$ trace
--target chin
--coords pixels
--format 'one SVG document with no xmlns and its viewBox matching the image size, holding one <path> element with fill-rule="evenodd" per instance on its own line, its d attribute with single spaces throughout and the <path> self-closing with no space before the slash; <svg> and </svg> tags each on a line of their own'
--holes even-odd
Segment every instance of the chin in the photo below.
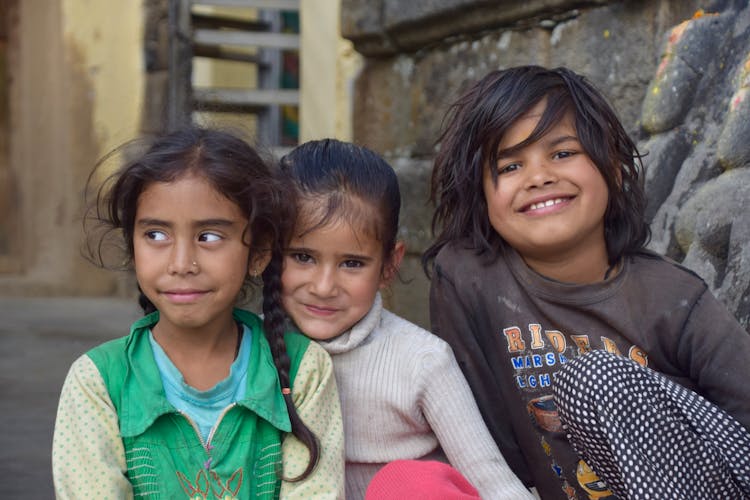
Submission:
<svg viewBox="0 0 750 500">
<path fill-rule="evenodd" d="M 325 324 L 323 328 L 316 328 L 321 325 L 312 324 L 304 322 L 293 321 L 297 329 L 307 337 L 314 340 L 318 341 L 322 341 L 327 340 L 336 336 L 330 332 L 330 328 L 325 328 Z"/>
<path fill-rule="evenodd" d="M 314 340 L 319 341 L 325 341 L 330 340 L 340 335 L 340 333 L 324 332 L 315 332 L 309 333 L 305 332 L 305 335 Z"/>
</svg>

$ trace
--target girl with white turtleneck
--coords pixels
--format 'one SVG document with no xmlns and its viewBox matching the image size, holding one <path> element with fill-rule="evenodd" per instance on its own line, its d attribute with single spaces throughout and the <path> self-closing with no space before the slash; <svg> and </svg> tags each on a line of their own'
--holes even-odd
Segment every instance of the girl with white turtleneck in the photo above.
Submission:
<svg viewBox="0 0 750 500">
<path fill-rule="evenodd" d="M 384 309 L 380 292 L 396 275 L 405 251 L 404 243 L 397 240 L 400 199 L 397 174 L 378 154 L 354 144 L 329 139 L 301 144 L 281 160 L 281 173 L 296 188 L 297 224 L 288 242 L 282 274 L 282 304 L 298 330 L 319 342 L 332 356 L 342 406 L 346 454 L 346 497 L 354 500 L 363 499 L 374 475 L 385 465 L 396 460 L 435 460 L 449 463 L 468 479 L 483 499 L 515 499 L 534 498 L 509 468 L 487 429 L 469 387 L 448 344 L 427 331 Z"/>
</svg>

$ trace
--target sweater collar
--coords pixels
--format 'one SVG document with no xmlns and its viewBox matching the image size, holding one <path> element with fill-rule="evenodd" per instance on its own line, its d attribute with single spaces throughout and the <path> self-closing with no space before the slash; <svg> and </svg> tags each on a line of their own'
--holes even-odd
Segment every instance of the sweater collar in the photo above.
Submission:
<svg viewBox="0 0 750 500">
<path fill-rule="evenodd" d="M 379 323 L 382 315 L 382 298 L 380 292 L 377 292 L 372 307 L 366 315 L 349 330 L 338 336 L 332 339 L 318 342 L 328 353 L 332 355 L 347 352 L 354 349 L 364 342 Z"/>
<path fill-rule="evenodd" d="M 160 375 L 153 356 L 147 333 L 158 321 L 159 315 L 158 311 L 146 316 L 133 323 L 126 345 L 126 352 L 129 367 L 138 366 L 137 370 L 130 369 L 123 383 L 123 403 L 120 413 L 120 427 L 123 438 L 141 434 L 162 415 L 177 411 L 167 401 Z M 236 404 L 255 413 L 283 432 L 291 432 L 291 425 L 270 348 L 261 327 L 261 321 L 255 314 L 237 308 L 233 312 L 233 317 L 252 330 L 252 341 L 245 398 Z"/>
</svg>

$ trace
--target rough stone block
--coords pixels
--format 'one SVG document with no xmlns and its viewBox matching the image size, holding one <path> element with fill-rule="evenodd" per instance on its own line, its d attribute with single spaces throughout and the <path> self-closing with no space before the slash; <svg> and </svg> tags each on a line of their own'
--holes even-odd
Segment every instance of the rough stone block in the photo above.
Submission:
<svg viewBox="0 0 750 500">
<path fill-rule="evenodd" d="M 637 130 L 637 122 L 646 88 L 654 73 L 655 67 L 654 55 L 661 41 L 659 34 L 654 32 L 652 25 L 643 22 L 643 18 L 656 18 L 659 7 L 658 2 L 640 2 L 636 4 L 625 2 L 581 11 L 580 15 L 574 19 L 559 24 L 552 29 L 550 66 L 566 66 L 584 75 L 608 98 L 627 130 L 632 131 Z M 626 47 L 638 48 L 627 51 Z"/>
<path fill-rule="evenodd" d="M 357 51 L 364 55 L 373 56 L 392 55 L 397 52 L 395 45 L 390 41 L 384 29 L 382 15 L 385 0 L 341 0 L 340 28 L 342 37 L 351 40 L 354 44 Z"/>
<path fill-rule="evenodd" d="M 432 44 L 439 43 L 447 38 L 522 24 L 529 27 L 529 19 L 532 24 L 578 8 L 582 2 L 575 0 L 528 0 L 524 2 L 513 0 L 434 0 L 415 2 L 407 2 L 399 0 L 342 0 L 342 36 L 352 41 L 357 51 L 367 56 L 375 57 L 419 50 Z M 588 4 L 606 4 L 612 0 L 591 0 Z"/>
<path fill-rule="evenodd" d="M 405 242 L 408 249 L 412 252 L 422 253 L 432 241 L 432 237 L 430 229 L 433 211 L 433 207 L 429 202 L 430 179 L 432 171 L 432 161 L 398 158 L 390 162 L 398 176 L 402 200 L 399 230 L 399 238 Z"/>
<path fill-rule="evenodd" d="M 695 271 L 708 283 L 712 290 L 736 315 L 746 329 L 750 324 L 750 306 L 747 301 L 750 294 L 750 248 L 747 244 L 750 239 L 750 214 L 737 208 L 746 205 L 750 188 L 750 169 L 744 168 L 729 171 L 704 184 L 681 208 L 675 226 L 676 237 L 686 254 L 682 264 Z"/>
<path fill-rule="evenodd" d="M 717 156 L 720 162 L 725 169 L 735 168 L 750 165 L 750 54 L 749 53 L 744 62 L 738 70 L 736 90 L 730 98 L 726 120 L 717 145 Z"/>
<path fill-rule="evenodd" d="M 420 256 L 409 252 L 403 261 L 399 273 L 400 279 L 395 280 L 384 293 L 384 301 L 386 308 L 412 322 L 426 329 L 430 329 L 429 316 L 429 289 L 430 283 L 422 269 Z"/>
<path fill-rule="evenodd" d="M 683 162 L 690 150 L 689 140 L 684 130 L 679 128 L 667 133 L 655 136 L 645 143 L 639 146 L 640 153 L 645 155 L 643 162 L 645 169 L 645 187 L 648 204 L 646 210 L 646 221 L 652 221 L 657 210 L 664 202 L 672 191 L 675 181 Z"/>
<path fill-rule="evenodd" d="M 407 55 L 394 58 L 368 61 L 355 83 L 355 99 L 353 103 L 353 135 L 355 142 L 365 145 L 376 151 L 387 156 L 408 156 L 401 148 L 401 144 L 413 144 L 415 131 L 410 121 L 411 101 L 412 93 L 419 90 L 412 88 L 413 59 Z"/>
<path fill-rule="evenodd" d="M 657 75 L 650 85 L 643 101 L 642 110 L 642 126 L 647 132 L 654 133 L 663 132 L 679 125 L 690 110 L 690 104 L 693 99 L 699 82 L 700 76 L 680 58 L 673 58 L 662 72 Z"/>
<path fill-rule="evenodd" d="M 726 16 L 711 15 L 684 21 L 670 30 L 663 45 L 661 59 L 655 75 L 649 87 L 642 105 L 642 125 L 645 130 L 651 133 L 663 132 L 680 124 L 691 107 L 699 84 L 710 63 L 715 57 L 716 48 L 719 38 L 726 30 Z"/>
<path fill-rule="evenodd" d="M 549 39 L 547 30 L 534 28 L 520 31 L 506 31 L 488 34 L 475 41 L 456 41 L 420 55 L 401 55 L 394 58 L 369 60 L 365 69 L 357 79 L 356 94 L 359 98 L 354 101 L 354 137 L 357 142 L 363 143 L 388 156 L 429 157 L 434 155 L 443 119 L 450 106 L 467 86 L 491 71 L 520 64 L 545 64 L 548 55 Z"/>
</svg>

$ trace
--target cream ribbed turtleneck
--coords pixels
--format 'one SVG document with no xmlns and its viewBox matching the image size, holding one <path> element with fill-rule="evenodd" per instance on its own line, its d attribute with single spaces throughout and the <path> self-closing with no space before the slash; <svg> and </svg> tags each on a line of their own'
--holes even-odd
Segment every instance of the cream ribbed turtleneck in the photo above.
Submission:
<svg viewBox="0 0 750 500">
<path fill-rule="evenodd" d="M 447 343 L 425 330 L 393 314 L 382 307 L 382 298 L 378 293 L 370 312 L 350 330 L 332 340 L 319 342 L 332 356 L 341 401 L 345 432 L 346 464 L 346 493 L 349 500 L 362 499 L 371 478 L 384 464 L 396 459 L 436 459 L 450 462 L 477 488 L 483 499 L 515 499 L 534 498 L 510 470 L 485 426 L 468 385 Z"/>
</svg>

